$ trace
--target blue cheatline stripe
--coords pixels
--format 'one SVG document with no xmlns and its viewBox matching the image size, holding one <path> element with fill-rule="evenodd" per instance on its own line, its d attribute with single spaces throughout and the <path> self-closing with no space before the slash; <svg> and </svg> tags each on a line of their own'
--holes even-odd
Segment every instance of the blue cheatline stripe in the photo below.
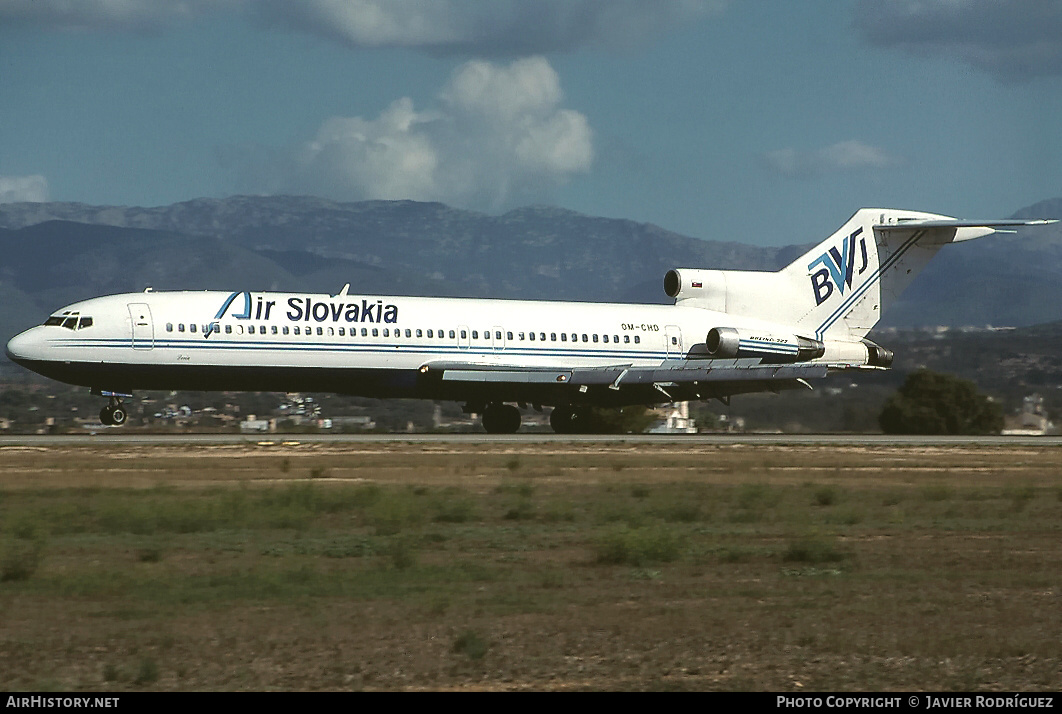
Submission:
<svg viewBox="0 0 1062 714">
<path fill-rule="evenodd" d="M 816 330 L 816 339 L 822 340 L 824 334 L 842 315 L 848 309 L 895 263 L 927 232 L 923 230 L 915 233 L 888 258 L 885 263 L 880 265 L 862 286 L 845 300 L 841 304 Z"/>
<path fill-rule="evenodd" d="M 301 353 L 314 353 L 327 352 L 388 355 L 413 353 L 433 355 L 449 355 L 458 358 L 464 355 L 488 356 L 507 354 L 532 357 L 541 356 L 579 358 L 627 358 L 662 359 L 667 357 L 667 352 L 593 350 L 514 348 L 493 349 L 486 347 L 474 347 L 420 346 L 396 344 L 392 345 L 367 344 L 340 345 L 325 343 L 281 343 L 264 341 L 244 342 L 205 341 L 195 340 L 171 340 L 155 339 L 153 349 L 176 349 L 260 352 L 267 351 Z M 53 346 L 67 348 L 130 348 L 130 340 L 125 338 L 99 338 L 101 339 L 53 342 Z"/>
</svg>

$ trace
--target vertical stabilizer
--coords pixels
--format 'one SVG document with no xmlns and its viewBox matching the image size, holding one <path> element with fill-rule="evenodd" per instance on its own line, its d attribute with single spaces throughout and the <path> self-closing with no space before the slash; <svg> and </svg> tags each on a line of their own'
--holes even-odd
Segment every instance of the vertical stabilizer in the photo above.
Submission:
<svg viewBox="0 0 1062 714">
<path fill-rule="evenodd" d="M 979 221 L 959 220 L 940 215 L 895 209 L 860 209 L 832 235 L 779 272 L 673 269 L 665 276 L 664 289 L 680 305 L 707 309 L 794 328 L 796 336 L 816 340 L 861 341 L 911 282 L 944 245 L 992 234 L 995 228 L 1048 224 L 1054 220 L 1009 220 Z"/>
<path fill-rule="evenodd" d="M 818 339 L 826 338 L 856 340 L 865 336 L 919 273 L 945 244 L 979 237 L 994 232 L 992 226 L 1026 225 L 1028 221 L 962 221 L 939 215 L 891 209 L 861 209 L 825 242 L 817 246 L 782 271 L 790 277 L 791 284 L 804 286 L 796 295 L 801 311 L 794 322 Z"/>
</svg>

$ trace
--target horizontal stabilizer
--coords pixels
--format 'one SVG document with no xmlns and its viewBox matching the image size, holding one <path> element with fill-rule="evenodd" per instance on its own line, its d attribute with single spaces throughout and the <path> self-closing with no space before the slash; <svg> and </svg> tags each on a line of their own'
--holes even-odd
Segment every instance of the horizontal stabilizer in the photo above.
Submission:
<svg viewBox="0 0 1062 714">
<path fill-rule="evenodd" d="M 879 224 L 874 226 L 875 230 L 889 231 L 894 230 L 909 230 L 913 228 L 1009 228 L 1027 226 L 1046 225 L 1056 223 L 1058 220 L 1019 220 L 1015 219 L 978 221 L 979 220 L 939 219 L 909 219 L 899 218 L 895 224 Z"/>
</svg>

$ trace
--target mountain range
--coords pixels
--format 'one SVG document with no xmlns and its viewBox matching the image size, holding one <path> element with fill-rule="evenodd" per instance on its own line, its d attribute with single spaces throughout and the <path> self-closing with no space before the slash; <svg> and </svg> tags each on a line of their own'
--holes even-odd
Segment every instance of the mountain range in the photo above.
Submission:
<svg viewBox="0 0 1062 714">
<path fill-rule="evenodd" d="M 300 196 L 239 196 L 222 199 L 200 199 L 152 208 L 57 203 L 0 203 L 0 338 L 37 323 L 62 304 L 109 293 L 177 289 L 260 290 L 335 292 L 348 282 L 352 293 L 667 303 L 661 284 L 664 273 L 672 267 L 777 270 L 827 236 L 807 236 L 803 244 L 760 248 L 736 242 L 697 239 L 629 220 L 593 217 L 554 207 L 532 206 L 495 216 L 452 208 L 442 204 L 407 201 L 339 202 Z M 881 326 L 904 327 L 935 325 L 1026 325 L 1062 319 L 1062 223 L 945 248 L 884 318 Z M 1014 212 L 1014 218 L 1062 218 L 1062 198 L 1045 201 Z M 837 215 L 837 227 L 848 217 Z"/>
</svg>

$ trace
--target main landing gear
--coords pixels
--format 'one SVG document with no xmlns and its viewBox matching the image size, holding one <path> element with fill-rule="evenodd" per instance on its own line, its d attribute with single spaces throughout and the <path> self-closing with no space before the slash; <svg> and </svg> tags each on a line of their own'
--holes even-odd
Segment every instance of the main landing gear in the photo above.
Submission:
<svg viewBox="0 0 1062 714">
<path fill-rule="evenodd" d="M 126 423 L 128 416 L 127 411 L 122 402 L 122 397 L 129 398 L 133 395 L 101 390 L 93 390 L 93 395 L 108 397 L 109 401 L 108 405 L 102 408 L 99 415 L 101 423 L 107 426 L 121 426 Z"/>
<path fill-rule="evenodd" d="M 565 406 L 556 406 L 550 414 L 550 425 L 554 432 L 560 434 L 577 434 L 582 432 L 586 425 L 587 419 L 586 411 L 582 409 Z"/>
<path fill-rule="evenodd" d="M 484 406 L 465 405 L 466 413 L 480 413 L 483 427 L 489 434 L 511 434 L 517 432 L 521 424 L 520 411 L 514 406 L 501 403 L 491 403 Z M 588 410 L 584 408 L 565 406 L 556 406 L 550 414 L 550 425 L 557 434 L 577 434 L 585 432 L 589 419 Z"/>
<path fill-rule="evenodd" d="M 490 434 L 513 434 L 519 429 L 521 422 L 521 416 L 519 411 L 515 406 L 495 403 L 487 405 L 483 410 L 481 419 L 484 429 Z"/>
</svg>

